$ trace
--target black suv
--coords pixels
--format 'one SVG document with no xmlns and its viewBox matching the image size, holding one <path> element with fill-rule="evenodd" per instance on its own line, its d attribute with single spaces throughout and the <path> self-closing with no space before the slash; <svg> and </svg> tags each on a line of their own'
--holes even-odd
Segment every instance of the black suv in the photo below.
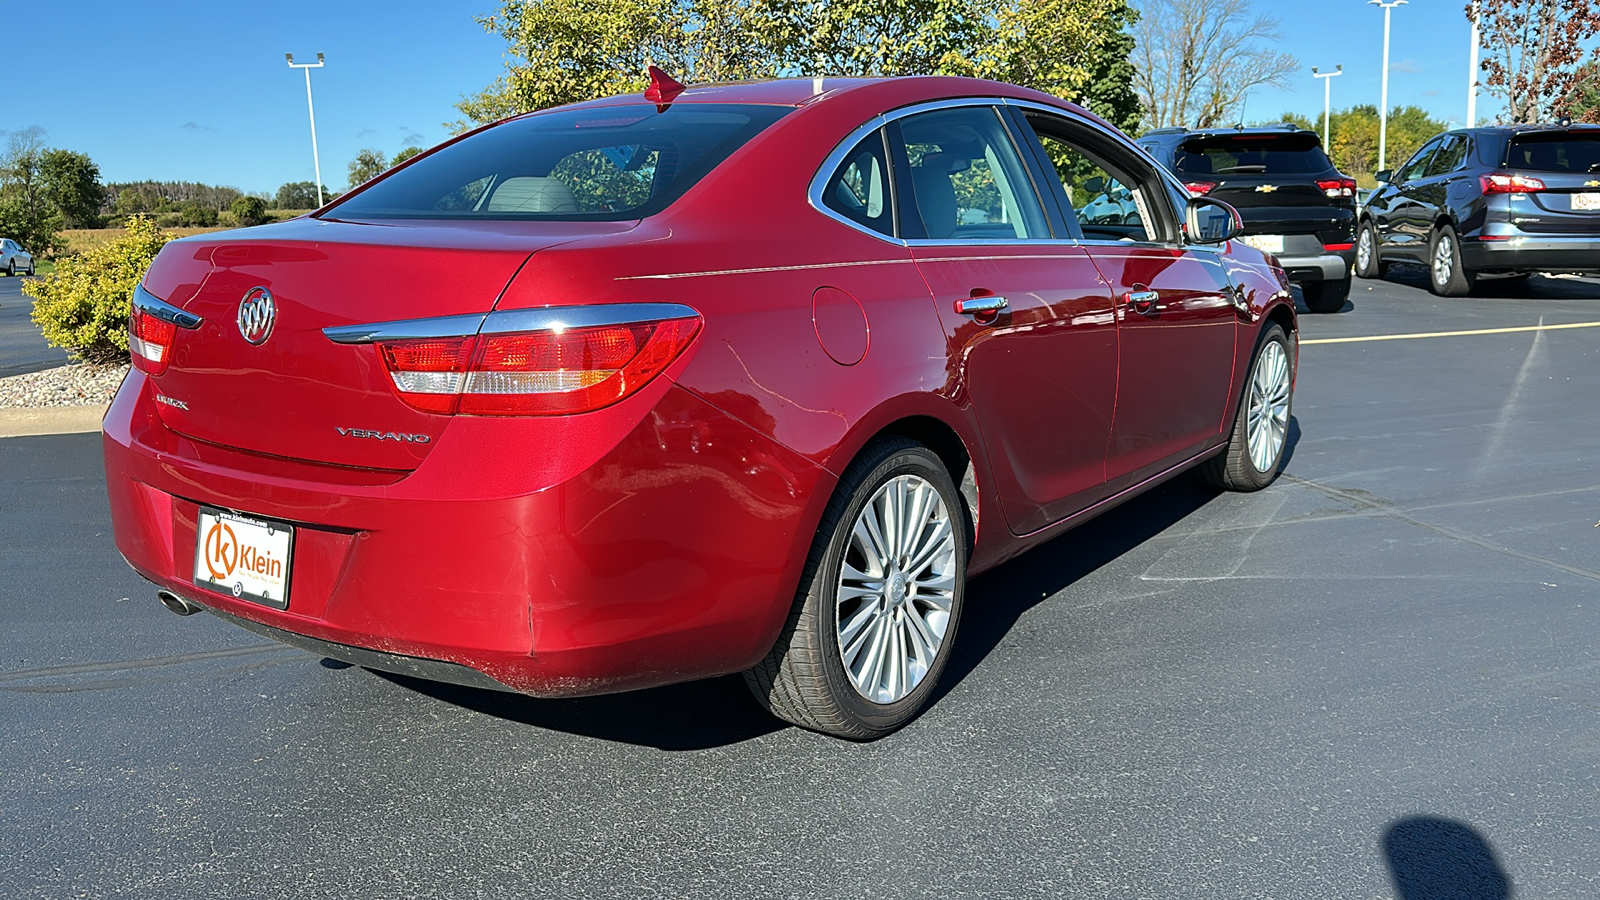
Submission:
<svg viewBox="0 0 1600 900">
<path fill-rule="evenodd" d="M 1381 277 L 1393 260 L 1420 263 L 1430 268 L 1430 289 L 1444 297 L 1469 294 L 1479 275 L 1523 275 L 1533 272 L 1600 273 L 1600 126 L 1563 124 L 1482 127 L 1442 133 L 1425 143 L 1402 168 L 1378 172 L 1379 186 L 1362 209 L 1357 240 L 1356 274 L 1365 278 Z"/>
<path fill-rule="evenodd" d="M 1140 137 L 1136 142 L 1183 181 L 1192 195 L 1221 199 L 1239 210 L 1244 224 L 1243 241 L 1275 255 L 1293 283 L 1300 284 L 1307 307 L 1314 313 L 1337 313 L 1347 300 L 1354 257 L 1355 181 L 1340 173 L 1326 156 L 1317 133 L 1289 125 L 1212 130 L 1160 129 Z"/>
</svg>

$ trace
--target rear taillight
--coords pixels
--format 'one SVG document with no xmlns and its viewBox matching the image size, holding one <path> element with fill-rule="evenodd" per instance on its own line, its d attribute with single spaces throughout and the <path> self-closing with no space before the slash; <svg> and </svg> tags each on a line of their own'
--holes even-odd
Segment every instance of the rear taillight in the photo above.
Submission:
<svg viewBox="0 0 1600 900">
<path fill-rule="evenodd" d="M 1316 185 L 1328 198 L 1354 198 L 1357 186 L 1356 182 L 1348 177 L 1335 179 L 1317 180 Z"/>
<path fill-rule="evenodd" d="M 1192 197 L 1201 197 L 1206 195 L 1216 187 L 1216 184 L 1211 182 L 1196 181 L 1185 183 L 1185 187 Z"/>
<path fill-rule="evenodd" d="M 656 321 L 546 328 L 524 331 L 490 331 L 467 337 L 375 341 L 398 394 L 410 406 L 431 413 L 498 416 L 572 414 L 603 408 L 633 394 L 667 368 L 691 343 L 702 323 L 697 316 Z"/>
<path fill-rule="evenodd" d="M 129 345 L 132 361 L 135 367 L 150 375 L 160 375 L 167 369 L 175 341 L 177 328 L 174 323 L 160 319 L 135 306 L 130 314 Z"/>
<path fill-rule="evenodd" d="M 1513 193 L 1529 193 L 1545 191 L 1545 185 L 1542 180 L 1524 175 L 1499 173 L 1480 176 L 1480 180 L 1484 194 Z"/>
</svg>

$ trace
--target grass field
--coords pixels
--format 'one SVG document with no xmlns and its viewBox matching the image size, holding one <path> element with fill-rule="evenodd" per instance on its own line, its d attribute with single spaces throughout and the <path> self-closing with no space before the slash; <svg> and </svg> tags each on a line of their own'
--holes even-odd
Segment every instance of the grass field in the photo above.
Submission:
<svg viewBox="0 0 1600 900">
<path fill-rule="evenodd" d="M 73 255 L 85 252 L 107 244 L 123 236 L 127 232 L 121 227 L 98 229 L 71 229 L 60 231 L 60 236 L 66 244 L 65 255 Z M 225 230 L 222 226 L 207 228 L 168 227 L 163 230 L 170 234 L 180 237 Z M 280 220 L 302 215 L 312 210 L 269 210 L 268 214 Z M 40 263 L 40 275 L 45 273 L 45 263 Z"/>
</svg>

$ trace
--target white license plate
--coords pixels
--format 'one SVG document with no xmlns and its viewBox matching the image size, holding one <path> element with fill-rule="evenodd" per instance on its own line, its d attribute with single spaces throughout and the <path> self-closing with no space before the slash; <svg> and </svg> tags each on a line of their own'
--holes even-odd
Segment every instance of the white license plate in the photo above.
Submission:
<svg viewBox="0 0 1600 900">
<path fill-rule="evenodd" d="M 1284 248 L 1284 237 L 1280 235 L 1246 235 L 1239 238 L 1241 242 L 1268 253 L 1282 253 Z"/>
<path fill-rule="evenodd" d="M 257 519 L 210 507 L 200 507 L 194 563 L 194 581 L 196 585 L 280 609 L 287 609 L 294 533 L 292 527 L 283 523 Z"/>
<path fill-rule="evenodd" d="M 1591 211 L 1600 210 L 1600 193 L 1589 192 L 1585 193 L 1576 193 L 1571 195 L 1571 209 L 1575 211 Z"/>
</svg>

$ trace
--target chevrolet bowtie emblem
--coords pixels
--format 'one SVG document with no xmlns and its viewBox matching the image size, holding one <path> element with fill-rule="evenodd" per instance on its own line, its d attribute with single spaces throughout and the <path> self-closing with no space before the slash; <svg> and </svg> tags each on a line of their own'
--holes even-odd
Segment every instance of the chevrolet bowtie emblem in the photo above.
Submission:
<svg viewBox="0 0 1600 900">
<path fill-rule="evenodd" d="M 1600 187 L 1600 180 L 1590 180 L 1586 181 L 1584 186 L 1589 187 Z"/>
<path fill-rule="evenodd" d="M 1270 193 L 1279 189 L 1273 185 L 1260 185 L 1254 189 L 1258 192 Z"/>
</svg>

